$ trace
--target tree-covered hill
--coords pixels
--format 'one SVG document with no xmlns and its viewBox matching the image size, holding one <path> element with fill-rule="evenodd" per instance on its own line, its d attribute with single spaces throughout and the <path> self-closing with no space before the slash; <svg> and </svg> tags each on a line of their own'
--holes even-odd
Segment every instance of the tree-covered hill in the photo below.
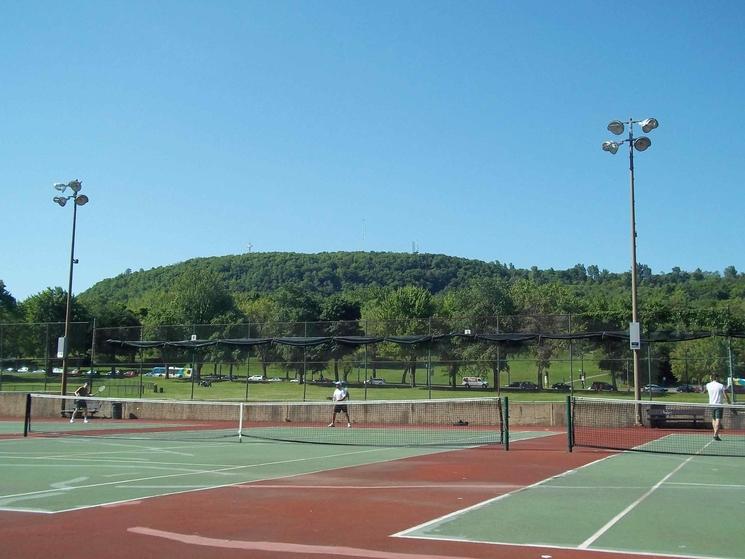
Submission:
<svg viewBox="0 0 745 559">
<path fill-rule="evenodd" d="M 326 295 L 368 287 L 395 288 L 410 285 L 424 288 L 435 294 L 450 288 L 462 287 L 475 278 L 499 277 L 506 279 L 515 275 L 526 276 L 530 273 L 499 264 L 442 255 L 428 254 L 365 252 L 338 252 L 314 254 L 286 253 L 252 253 L 230 256 L 199 258 L 168 266 L 160 267 L 145 271 L 127 272 L 113 278 L 103 280 L 80 295 L 81 300 L 105 298 L 132 307 L 137 301 L 147 299 L 150 294 L 166 291 L 174 281 L 188 271 L 214 272 L 224 280 L 224 287 L 231 293 L 249 292 L 259 294 L 270 293 L 284 286 L 293 285 L 312 293 Z"/>
<path fill-rule="evenodd" d="M 259 295 L 272 293 L 281 288 L 291 286 L 321 297 L 368 288 L 399 288 L 405 286 L 422 287 L 434 295 L 450 290 L 464 288 L 477 279 L 499 279 L 512 283 L 519 280 L 528 280 L 536 284 L 557 283 L 568 287 L 579 297 L 591 299 L 619 299 L 626 301 L 630 287 L 630 273 L 611 273 L 596 266 L 579 264 L 567 270 L 520 269 L 496 261 L 492 263 L 438 254 L 371 252 L 337 252 L 315 254 L 293 253 L 257 253 L 192 259 L 181 263 L 134 272 L 128 271 L 116 277 L 103 280 L 81 294 L 80 301 L 105 301 L 134 310 L 150 306 L 153 300 L 169 292 L 180 277 L 197 272 L 220 279 L 223 283 L 220 287 L 234 295 L 242 294 Z M 686 272 L 676 268 L 666 274 L 653 274 L 649 267 L 642 264 L 639 268 L 639 282 L 646 299 L 672 299 L 679 303 L 694 302 L 699 306 L 734 301 L 741 303 L 745 298 L 745 277 L 730 266 L 721 274 L 717 272 Z"/>
</svg>

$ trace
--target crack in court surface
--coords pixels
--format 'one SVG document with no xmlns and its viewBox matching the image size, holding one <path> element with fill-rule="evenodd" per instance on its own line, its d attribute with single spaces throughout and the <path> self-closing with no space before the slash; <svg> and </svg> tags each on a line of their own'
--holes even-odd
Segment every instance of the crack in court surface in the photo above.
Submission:
<svg viewBox="0 0 745 559">
<path fill-rule="evenodd" d="M 131 533 L 161 538 L 179 542 L 184 544 L 227 549 L 236 549 L 252 551 L 260 551 L 284 553 L 309 554 L 332 556 L 378 559 L 468 559 L 462 556 L 455 556 L 409 553 L 390 552 L 340 546 L 327 546 L 300 544 L 281 542 L 249 541 L 220 539 L 158 530 L 145 527 L 133 527 L 126 530 Z"/>
</svg>

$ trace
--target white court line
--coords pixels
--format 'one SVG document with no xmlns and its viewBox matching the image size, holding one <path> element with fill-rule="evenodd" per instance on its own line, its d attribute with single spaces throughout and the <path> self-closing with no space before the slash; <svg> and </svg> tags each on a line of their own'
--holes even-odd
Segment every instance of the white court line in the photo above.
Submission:
<svg viewBox="0 0 745 559">
<path fill-rule="evenodd" d="M 392 534 L 391 537 L 398 537 L 434 539 L 443 539 L 441 538 L 431 538 L 427 536 L 422 536 L 408 535 L 411 533 L 462 515 L 466 513 L 489 505 L 526 490 L 537 487 L 556 479 L 564 477 L 574 472 L 591 466 L 607 460 L 616 455 L 607 456 L 574 469 L 568 470 L 559 474 L 544 479 L 532 484 L 520 487 L 514 491 L 509 492 L 456 511 L 452 512 L 399 532 Z"/>
<path fill-rule="evenodd" d="M 27 462 L 15 464 L 4 462 L 0 463 L 0 467 L 29 467 L 29 461 L 34 460 L 42 460 L 46 462 L 50 460 L 55 460 L 56 464 L 33 464 L 33 467 L 60 466 L 60 462 L 70 462 L 64 466 L 71 467 L 90 467 L 103 466 L 125 467 L 129 468 L 133 467 L 164 466 L 169 466 L 175 468 L 229 468 L 237 464 L 226 464 L 183 462 L 157 461 L 153 461 L 145 459 L 118 459 L 114 457 L 100 459 L 90 458 L 78 455 L 66 457 L 40 458 L 30 459 L 22 456 L 16 457 Z"/>
<path fill-rule="evenodd" d="M 55 511 L 28 509 L 21 509 L 0 507 L 0 511 L 20 512 L 21 511 L 54 514 L 105 506 L 110 506 L 188 492 L 209 490 L 242 485 L 249 483 L 257 483 L 268 480 L 286 479 L 319 473 L 323 473 L 355 466 L 349 464 L 332 468 L 327 467 L 281 476 L 274 476 L 251 480 L 246 480 L 230 483 L 205 486 L 199 489 L 174 491 L 167 493 L 129 498 L 116 501 L 79 506 Z M 376 448 L 350 452 L 306 458 L 276 461 L 258 464 L 254 464 L 231 467 L 224 470 L 245 469 L 282 464 L 302 462 L 363 454 L 391 450 L 387 448 Z M 127 483 L 184 476 L 193 474 L 175 474 L 177 475 L 154 476 L 129 480 L 122 480 L 77 487 L 69 489 L 83 489 L 107 486 L 120 486 Z M 51 489 L 19 494 L 17 496 L 52 493 Z M 381 460 L 375 463 L 391 462 L 411 457 L 407 456 L 404 457 L 394 457 Z M 448 450 L 439 450 L 441 451 L 426 453 L 431 454 L 442 452 L 448 452 Z M 0 495 L 0 499 L 14 496 Z"/>
<path fill-rule="evenodd" d="M 123 447 L 130 450 L 117 451 L 113 450 L 104 452 L 100 451 L 85 451 L 58 453 L 47 453 L 40 455 L 33 455 L 28 453 L 18 452 L 8 453 L 4 452 L 0 452 L 0 458 L 6 457 L 11 458 L 19 458 L 31 460 L 49 460 L 70 459 L 76 457 L 111 455 L 119 456 L 123 454 L 134 453 L 163 453 L 173 452 L 173 448 L 169 448 L 156 446 L 141 446 L 134 444 L 122 443 L 118 443 L 107 441 L 100 441 L 96 439 L 95 444 L 100 444 L 106 446 Z M 194 444 L 182 445 L 174 448 L 177 450 L 184 449 L 198 449 L 203 451 L 203 445 Z M 234 448 L 235 443 L 217 443 L 209 446 L 227 446 Z M 70 440 L 56 440 L 54 441 L 66 444 L 74 442 Z M 94 440 L 84 442 L 84 444 L 94 444 Z M 175 453 L 187 456 L 193 456 L 192 454 L 180 453 Z M 139 460 L 147 460 L 147 458 L 143 458 Z"/>
<path fill-rule="evenodd" d="M 698 455 L 692 455 L 682 462 L 653 486 L 645 493 L 615 516 L 607 523 L 578 546 L 579 549 L 586 549 L 622 519 L 662 486 L 667 480 L 675 474 Z M 702 450 L 706 448 L 711 442 L 704 446 Z"/>
<path fill-rule="evenodd" d="M 410 489 L 414 490 L 421 489 L 443 489 L 466 490 L 472 489 L 477 490 L 510 489 L 518 489 L 524 487 L 520 485 L 492 483 L 494 484 L 478 483 L 458 482 L 454 483 L 418 484 L 409 484 L 401 485 L 393 483 L 382 485 L 349 485 L 345 484 L 331 485 L 305 485 L 252 483 L 242 486 L 241 489 L 259 490 L 264 489 L 285 489 L 294 491 L 299 490 L 340 490 L 344 491 L 355 490 L 365 491 L 376 490 L 399 490 Z"/>
<path fill-rule="evenodd" d="M 620 553 L 637 556 L 654 556 L 684 559 L 720 559 L 716 556 L 698 555 L 678 553 L 666 553 L 642 551 L 607 549 L 597 547 L 586 549 L 590 544 L 598 538 L 614 524 L 663 484 L 673 475 L 693 459 L 702 455 L 692 455 L 682 462 L 639 499 L 618 515 L 579 546 L 569 546 L 537 542 L 531 543 L 497 542 L 489 540 L 476 540 L 469 538 L 445 537 L 413 534 L 411 533 L 440 523 L 486 506 L 526 490 L 535 488 L 546 489 L 560 489 L 575 488 L 570 486 L 550 487 L 543 486 L 548 482 L 567 476 L 575 472 L 595 465 L 607 460 L 628 454 L 633 451 L 625 451 L 618 454 L 614 454 L 589 463 L 582 466 L 545 479 L 530 485 L 521 487 L 513 491 L 442 516 L 391 535 L 391 537 L 477 543 L 490 545 L 524 547 L 539 547 L 564 550 L 576 550 L 580 549 L 595 552 L 616 554 Z M 690 486 L 707 485 L 690 483 L 671 483 L 666 485 Z M 710 440 L 699 452 L 703 450 L 712 443 Z M 736 488 L 745 487 L 737 484 Z M 718 484 L 712 487 L 723 487 Z M 591 489 L 598 489 L 594 485 Z M 645 485 L 641 489 L 649 487 Z"/>
<path fill-rule="evenodd" d="M 357 453 L 343 453 L 341 454 L 321 457 L 292 459 L 255 464 L 243 465 L 236 465 L 215 470 L 196 470 L 184 473 L 178 473 L 156 476 L 142 477 L 129 480 L 120 480 L 116 481 L 91 484 L 67 488 L 77 490 L 102 487 L 115 485 L 119 486 L 124 483 L 132 483 L 160 479 L 179 477 L 189 475 L 209 473 L 216 473 L 244 469 L 250 469 L 260 467 L 291 463 L 349 455 Z M 0 495 L 0 500 L 10 498 L 41 494 L 60 491 L 58 489 L 46 489 L 42 490 L 6 495 Z"/>
</svg>

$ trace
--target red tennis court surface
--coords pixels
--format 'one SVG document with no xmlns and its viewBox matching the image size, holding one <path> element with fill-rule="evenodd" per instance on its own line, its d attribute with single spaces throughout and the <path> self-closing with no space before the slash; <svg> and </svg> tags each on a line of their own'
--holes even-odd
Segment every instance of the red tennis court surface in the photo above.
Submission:
<svg viewBox="0 0 745 559">
<path fill-rule="evenodd" d="M 389 535 L 578 467 L 606 455 L 600 452 L 567 452 L 565 434 L 514 443 L 510 452 L 495 447 L 460 450 L 320 473 L 155 498 L 55 514 L 40 514 L 0 512 L 0 557 L 23 559 L 50 557 L 95 557 L 105 559 L 163 558 L 276 558 L 361 557 L 385 559 L 458 558 L 514 558 L 623 557 L 615 553 L 396 538 Z"/>
</svg>

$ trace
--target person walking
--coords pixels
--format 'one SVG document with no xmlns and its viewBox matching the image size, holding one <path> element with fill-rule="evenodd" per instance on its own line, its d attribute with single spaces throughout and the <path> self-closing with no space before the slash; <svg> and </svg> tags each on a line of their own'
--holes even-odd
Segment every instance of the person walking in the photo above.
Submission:
<svg viewBox="0 0 745 559">
<path fill-rule="evenodd" d="M 724 409 L 722 406 L 725 400 L 730 405 L 730 400 L 729 395 L 726 391 L 725 387 L 720 381 L 720 375 L 717 373 L 712 373 L 709 383 L 705 384 L 705 389 L 708 394 L 709 404 L 712 408 L 712 418 L 713 438 L 717 441 L 722 441 L 719 435 Z"/>
<path fill-rule="evenodd" d="M 75 405 L 71 416 L 70 423 L 74 423 L 76 413 L 79 409 L 84 419 L 84 423 L 88 423 L 88 415 L 87 400 L 83 399 L 90 395 L 90 391 L 88 382 L 86 382 L 76 389 L 74 394 L 80 399 L 76 399 L 74 403 Z"/>
<path fill-rule="evenodd" d="M 336 417 L 338 413 L 342 413 L 346 416 L 347 422 L 347 427 L 351 429 L 351 421 L 348 410 L 348 406 L 345 402 L 350 398 L 345 383 L 338 381 L 335 384 L 335 390 L 331 397 L 334 404 L 331 422 L 327 427 L 335 427 Z"/>
</svg>

